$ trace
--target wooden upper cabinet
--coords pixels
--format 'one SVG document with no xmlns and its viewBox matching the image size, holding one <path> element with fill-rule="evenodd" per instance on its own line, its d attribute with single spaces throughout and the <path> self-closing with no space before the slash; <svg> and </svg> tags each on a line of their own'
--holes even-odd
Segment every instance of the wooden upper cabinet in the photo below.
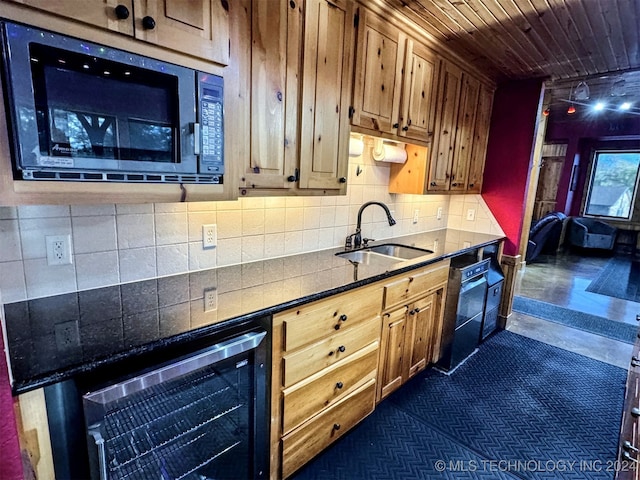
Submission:
<svg viewBox="0 0 640 480">
<path fill-rule="evenodd" d="M 478 101 L 476 114 L 472 148 L 467 186 L 467 193 L 480 193 L 482 187 L 484 168 L 486 158 L 487 146 L 494 94 L 493 90 L 481 84 L 479 91 Z"/>
<path fill-rule="evenodd" d="M 459 106 L 456 130 L 455 146 L 450 178 L 450 191 L 462 191 L 466 190 L 474 138 L 474 131 L 480 84 L 478 80 L 468 75 L 464 74 L 462 78 Z"/>
<path fill-rule="evenodd" d="M 402 74 L 406 36 L 391 24 L 363 8 L 359 8 L 358 35 L 356 59 L 352 124 L 377 132 L 395 133 L 399 127 L 400 98 L 402 85 Z"/>
<path fill-rule="evenodd" d="M 431 142 L 434 130 L 435 110 L 435 100 L 440 61 L 434 52 L 407 36 L 397 28 L 362 7 L 359 14 L 354 90 L 352 124 L 363 131 L 400 141 L 415 140 L 423 144 Z"/>
<path fill-rule="evenodd" d="M 227 65 L 229 61 L 229 32 L 228 5 L 227 0 L 134 0 L 134 30 L 136 38 L 167 48 L 218 63 L 222 65 Z"/>
<path fill-rule="evenodd" d="M 456 66 L 445 61 L 441 67 L 440 84 L 438 92 L 438 100 L 436 136 L 432 152 L 427 189 L 429 191 L 444 191 L 449 190 L 450 176 L 454 153 L 456 126 L 462 77 L 462 70 Z"/>
<path fill-rule="evenodd" d="M 147 42 L 223 65 L 227 65 L 229 60 L 229 27 L 227 2 L 222 0 L 92 0 L 72 1 L 30 0 L 11 0 L 17 3 L 25 5 L 101 28 L 132 36 Z"/>
<path fill-rule="evenodd" d="M 424 142 L 430 142 L 433 138 L 435 118 L 435 100 L 437 92 L 437 83 L 440 66 L 440 60 L 431 50 L 408 38 L 405 59 L 401 112 L 398 134 L 408 140 L 412 139 Z"/>
<path fill-rule="evenodd" d="M 300 61 L 301 9 L 297 6 L 291 8 L 287 0 L 255 0 L 251 2 L 250 101 L 250 157 L 241 176 L 241 189 L 285 189 L 294 187 L 296 183 L 288 181 L 288 176 L 294 176 L 297 165 L 297 143 L 296 139 L 297 125 L 297 83 Z"/>
<path fill-rule="evenodd" d="M 349 108 L 352 90 L 351 86 L 354 36 L 354 7 L 351 0 L 305 0 L 303 58 L 301 93 L 300 146 L 300 188 L 327 189 L 338 189 L 342 192 L 346 192 L 349 134 Z"/>
</svg>

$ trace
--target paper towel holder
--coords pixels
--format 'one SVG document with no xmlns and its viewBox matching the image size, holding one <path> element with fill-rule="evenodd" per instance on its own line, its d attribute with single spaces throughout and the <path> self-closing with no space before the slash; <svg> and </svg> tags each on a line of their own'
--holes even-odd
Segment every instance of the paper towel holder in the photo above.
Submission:
<svg viewBox="0 0 640 480">
<path fill-rule="evenodd" d="M 404 148 L 404 144 L 399 142 L 389 141 L 377 137 L 373 139 L 372 158 L 377 161 L 385 161 L 385 151 L 384 146 L 386 145 L 400 148 Z"/>
</svg>

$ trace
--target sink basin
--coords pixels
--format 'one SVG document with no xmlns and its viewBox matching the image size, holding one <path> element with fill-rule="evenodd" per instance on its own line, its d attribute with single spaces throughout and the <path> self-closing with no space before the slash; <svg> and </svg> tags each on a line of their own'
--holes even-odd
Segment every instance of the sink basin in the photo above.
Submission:
<svg viewBox="0 0 640 480">
<path fill-rule="evenodd" d="M 414 259 L 434 252 L 430 250 L 398 244 L 382 244 L 363 249 L 337 253 L 336 255 L 353 263 L 368 265 L 386 266 L 403 261 Z"/>
<path fill-rule="evenodd" d="M 368 249 L 363 250 L 340 252 L 335 255 L 350 261 L 350 262 L 359 264 L 385 267 L 403 260 L 402 259 L 373 252 Z"/>
<path fill-rule="evenodd" d="M 366 249 L 372 252 L 394 257 L 407 260 L 412 259 L 433 253 L 433 251 L 399 244 L 383 244 L 370 247 Z"/>
</svg>

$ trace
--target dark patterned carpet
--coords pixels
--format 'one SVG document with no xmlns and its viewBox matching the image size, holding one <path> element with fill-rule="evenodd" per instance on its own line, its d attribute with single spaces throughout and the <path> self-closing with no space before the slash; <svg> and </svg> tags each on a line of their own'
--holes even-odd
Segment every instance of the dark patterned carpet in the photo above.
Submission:
<svg viewBox="0 0 640 480">
<path fill-rule="evenodd" d="M 626 375 L 624 370 L 508 332 L 500 332 L 483 344 L 478 352 L 449 376 L 433 370 L 422 373 L 379 405 L 374 413 L 300 471 L 294 479 L 427 479 L 436 478 L 459 479 L 613 479 L 613 471 L 606 471 L 616 454 Z"/>
<path fill-rule="evenodd" d="M 640 262 L 634 260 L 630 257 L 617 256 L 610 259 L 602 270 L 597 278 L 593 280 L 586 290 L 590 292 L 640 303 Z"/>
</svg>

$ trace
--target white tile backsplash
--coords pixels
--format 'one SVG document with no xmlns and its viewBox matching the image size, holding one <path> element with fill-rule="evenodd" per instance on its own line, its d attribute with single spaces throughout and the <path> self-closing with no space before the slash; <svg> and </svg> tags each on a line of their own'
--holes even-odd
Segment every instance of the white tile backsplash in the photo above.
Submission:
<svg viewBox="0 0 640 480">
<path fill-rule="evenodd" d="M 370 160 L 370 148 L 366 148 L 364 156 L 350 159 L 348 195 L 332 196 L 241 198 L 235 201 L 162 204 L 129 204 L 86 206 L 46 206 L 0 207 L 0 272 L 0 292 L 4 301 L 16 301 L 84 289 L 264 259 L 271 259 L 307 251 L 343 246 L 347 235 L 354 232 L 359 207 L 366 201 L 382 201 L 391 209 L 398 224 L 390 228 L 382 208 L 372 206 L 365 210 L 362 219 L 362 235 L 377 240 L 445 227 L 470 229 L 477 232 L 498 234 L 502 232 L 480 195 L 401 195 L 388 193 L 389 165 Z M 74 264 L 65 266 L 46 266 L 45 235 L 72 234 Z M 214 249 L 202 249 L 202 228 L 203 224 L 217 224 L 218 242 Z M 467 208 L 476 208 L 476 220 L 466 221 Z M 412 222 L 414 209 L 419 209 L 418 224 Z M 436 219 L 438 207 L 442 207 L 442 219 Z M 284 270 L 287 275 L 294 270 L 288 264 Z M 361 167 L 361 175 L 355 175 L 357 165 Z M 308 278 L 309 286 L 316 279 Z"/>
</svg>

